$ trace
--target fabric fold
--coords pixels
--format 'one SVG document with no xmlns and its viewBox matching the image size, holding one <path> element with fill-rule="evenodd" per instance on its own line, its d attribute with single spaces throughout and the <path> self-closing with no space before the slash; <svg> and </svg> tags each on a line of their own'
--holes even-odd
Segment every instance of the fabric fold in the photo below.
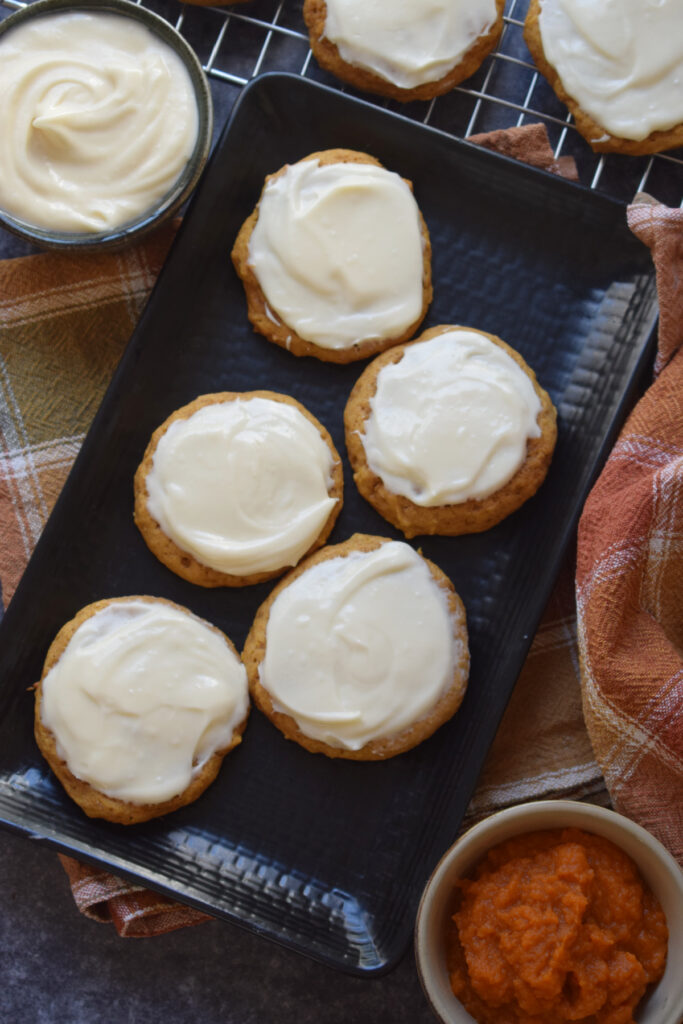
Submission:
<svg viewBox="0 0 683 1024">
<path fill-rule="evenodd" d="M 683 210 L 673 210 L 647 200 L 628 208 L 628 226 L 651 248 L 656 269 L 660 316 L 659 345 L 655 368 L 656 380 L 632 411 L 609 458 L 586 503 L 579 526 L 576 588 L 584 715 L 596 758 L 602 769 L 615 808 L 649 829 L 683 863 Z"/>
<path fill-rule="evenodd" d="M 654 372 L 656 376 L 670 360 L 681 345 L 683 332 L 683 208 L 675 209 L 664 206 L 641 192 L 627 211 L 628 226 L 640 240 L 650 248 L 657 275 L 657 284 L 660 314 L 658 346 Z"/>
<path fill-rule="evenodd" d="M 144 938 L 199 924 L 211 919 L 208 915 L 126 881 L 101 870 L 63 855 L 58 855 L 68 877 L 74 899 L 78 908 L 85 916 L 102 923 L 112 923 L 121 937 L 134 938 Z"/>
</svg>

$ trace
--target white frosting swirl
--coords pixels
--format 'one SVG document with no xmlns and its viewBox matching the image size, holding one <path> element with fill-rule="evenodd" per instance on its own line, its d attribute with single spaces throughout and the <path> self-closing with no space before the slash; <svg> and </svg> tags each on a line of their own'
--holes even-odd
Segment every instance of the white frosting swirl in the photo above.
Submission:
<svg viewBox="0 0 683 1024">
<path fill-rule="evenodd" d="M 134 599 L 113 602 L 84 621 L 76 630 L 62 654 L 43 681 L 42 722 L 54 735 L 58 752 L 74 775 L 106 795 L 135 803 L 160 803 L 181 793 L 213 754 L 229 745 L 235 729 L 248 713 L 248 694 L 245 668 L 222 636 L 192 614 L 164 603 Z"/>
<path fill-rule="evenodd" d="M 461 665 L 465 652 L 454 634 L 455 624 L 446 593 L 434 580 L 425 562 L 407 543 L 390 541 L 371 553 L 358 551 L 317 563 L 288 585 L 273 602 L 267 623 L 265 656 L 259 669 L 261 683 L 270 695 L 276 709 L 292 716 L 303 733 L 332 746 L 355 751 L 374 739 L 393 737 L 427 716 L 453 683 L 456 666 Z"/>
<path fill-rule="evenodd" d="M 96 232 L 121 226 L 150 210 L 173 186 L 193 152 L 198 130 L 198 112 L 193 86 L 185 65 L 168 44 L 130 17 L 89 10 L 47 14 L 8 30 L 0 41 L 0 207 L 13 216 L 39 228 L 70 232 Z"/>
<path fill-rule="evenodd" d="M 147 479 L 148 509 L 168 537 L 203 564 L 232 575 L 244 576 L 294 565 L 318 537 L 337 500 L 329 495 L 335 457 L 317 428 L 294 405 L 261 397 L 252 397 L 203 406 L 187 418 L 174 420 L 158 442 Z"/>
<path fill-rule="evenodd" d="M 542 404 L 527 373 L 501 348 L 478 331 L 455 329 L 407 347 L 400 361 L 383 367 L 377 375 L 376 388 L 361 438 L 369 466 L 389 490 L 427 508 L 484 498 L 501 488 L 524 462 L 528 438 L 541 436 L 537 420 Z"/>
<path fill-rule="evenodd" d="M 327 9 L 324 36 L 335 45 L 344 61 L 373 73 L 400 88 L 411 89 L 443 78 L 458 64 L 477 39 L 491 29 L 497 18 L 496 0 L 325 0 Z"/>
<path fill-rule="evenodd" d="M 260 200 L 257 220 L 249 243 L 249 260 L 270 308 L 302 338 L 328 349 L 345 349 L 362 340 L 400 336 L 421 314 L 423 299 L 423 246 L 418 208 L 411 191 L 399 175 L 369 163 L 319 164 L 317 160 L 305 160 L 288 167 L 284 174 L 269 182 Z"/>
<path fill-rule="evenodd" d="M 683 122 L 683 6 L 680 0 L 541 0 L 539 27 L 546 59 L 555 69 L 566 91 L 593 120 L 615 137 L 641 141 L 652 132 L 668 130 Z"/>
</svg>

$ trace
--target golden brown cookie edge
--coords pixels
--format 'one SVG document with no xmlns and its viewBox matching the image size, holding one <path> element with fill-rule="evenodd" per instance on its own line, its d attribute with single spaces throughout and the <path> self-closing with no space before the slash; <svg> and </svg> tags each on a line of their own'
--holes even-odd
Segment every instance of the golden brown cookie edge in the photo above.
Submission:
<svg viewBox="0 0 683 1024">
<path fill-rule="evenodd" d="M 60 658 L 77 629 L 88 619 L 111 604 L 135 601 L 166 604 L 197 619 L 221 637 L 240 662 L 240 656 L 231 639 L 216 626 L 173 601 L 147 595 L 132 595 L 127 597 L 103 599 L 85 606 L 70 620 L 62 626 L 49 647 L 40 680 L 35 686 L 34 733 L 38 748 L 70 798 L 91 818 L 101 818 L 117 824 L 138 824 L 169 813 L 196 800 L 216 778 L 225 756 L 240 743 L 248 720 L 250 707 L 241 723 L 235 727 L 231 741 L 225 748 L 215 752 L 183 791 L 171 799 L 157 803 L 135 803 L 106 795 L 72 773 L 66 762 L 57 752 L 56 737 L 43 723 L 41 715 L 44 678 Z"/>
<path fill-rule="evenodd" d="M 540 386 L 533 371 L 518 352 L 497 336 L 481 330 L 461 325 L 440 325 L 426 331 L 416 339 L 380 355 L 367 366 L 352 389 L 344 411 L 345 441 L 355 483 L 360 493 L 380 515 L 399 529 L 409 538 L 419 535 L 455 536 L 486 531 L 511 514 L 535 494 L 545 479 L 552 457 L 557 436 L 556 411 L 546 391 Z M 541 402 L 541 410 L 536 418 L 542 436 L 527 440 L 527 455 L 525 461 L 510 480 L 492 495 L 484 499 L 472 499 L 458 504 L 427 507 L 418 506 L 407 498 L 391 491 L 369 467 L 361 437 L 365 423 L 370 413 L 370 401 L 376 391 L 377 376 L 384 366 L 400 361 L 406 348 L 454 330 L 466 330 L 481 334 L 506 351 L 529 377 Z"/>
<path fill-rule="evenodd" d="M 683 123 L 665 131 L 655 131 L 642 140 L 631 140 L 612 135 L 607 129 L 595 121 L 566 90 L 558 73 L 546 58 L 539 26 L 540 0 L 531 0 L 524 25 L 523 33 L 526 44 L 538 69 L 548 82 L 560 100 L 569 110 L 574 118 L 576 128 L 595 152 L 612 152 L 630 155 L 648 155 L 683 146 Z"/>
<path fill-rule="evenodd" d="M 344 542 L 323 548 L 301 563 L 276 585 L 267 599 L 259 608 L 245 643 L 242 656 L 247 672 L 251 696 L 256 705 L 287 739 L 296 742 L 310 752 L 324 754 L 329 757 L 360 761 L 384 760 L 410 750 L 428 738 L 458 710 L 467 688 L 469 669 L 469 650 L 465 608 L 450 578 L 429 559 L 422 557 L 437 584 L 446 592 L 452 617 L 455 638 L 460 642 L 461 660 L 455 667 L 453 683 L 427 716 L 406 729 L 396 736 L 372 741 L 356 751 L 334 747 L 306 735 L 291 716 L 275 710 L 270 695 L 260 681 L 259 668 L 265 654 L 267 624 L 271 608 L 278 595 L 309 568 L 331 558 L 344 557 L 351 552 L 375 550 L 392 539 L 357 533 Z"/>
<path fill-rule="evenodd" d="M 371 339 L 362 341 L 343 349 L 328 349 L 302 338 L 270 309 L 253 269 L 249 263 L 249 242 L 258 218 L 259 204 L 268 184 L 285 173 L 289 167 L 305 161 L 317 159 L 320 165 L 339 163 L 369 163 L 383 168 L 379 160 L 365 153 L 338 148 L 312 153 L 291 165 L 287 164 L 266 178 L 255 208 L 240 228 L 231 253 L 232 262 L 244 288 L 247 305 L 247 314 L 252 327 L 269 341 L 297 356 L 311 356 L 325 362 L 344 364 L 368 358 L 410 338 L 420 326 L 425 317 L 433 296 L 431 268 L 431 243 L 428 229 L 418 205 L 418 213 L 423 243 L 423 303 L 419 317 L 399 336 L 386 339 Z M 404 178 L 403 179 L 413 193 L 412 182 Z"/>
<path fill-rule="evenodd" d="M 502 33 L 505 0 L 496 0 L 497 15 L 494 23 L 487 33 L 480 35 L 463 55 L 460 61 L 444 76 L 436 81 L 405 89 L 397 86 L 371 71 L 351 64 L 342 58 L 336 45 L 324 36 L 327 13 L 326 0 L 305 0 L 303 11 L 304 20 L 309 31 L 310 46 L 319 65 L 325 70 L 358 89 L 386 96 L 401 102 L 409 102 L 417 100 L 429 100 L 450 91 L 461 82 L 473 75 L 496 46 Z"/>
<path fill-rule="evenodd" d="M 281 576 L 291 567 L 286 565 L 276 569 L 243 576 L 228 574 L 199 562 L 192 554 L 179 547 L 163 530 L 148 508 L 147 476 L 151 469 L 157 445 L 172 423 L 179 419 L 186 419 L 205 406 L 229 401 L 259 397 L 291 405 L 299 410 L 316 428 L 330 450 L 334 460 L 332 473 L 333 481 L 328 493 L 337 500 L 319 534 L 302 557 L 307 556 L 325 543 L 335 524 L 343 504 L 343 465 L 329 432 L 300 402 L 290 396 L 267 390 L 257 390 L 248 392 L 219 392 L 203 395 L 174 411 L 153 433 L 134 477 L 134 521 L 151 553 L 172 572 L 191 583 L 208 588 L 225 586 L 236 588 L 258 584 Z"/>
</svg>

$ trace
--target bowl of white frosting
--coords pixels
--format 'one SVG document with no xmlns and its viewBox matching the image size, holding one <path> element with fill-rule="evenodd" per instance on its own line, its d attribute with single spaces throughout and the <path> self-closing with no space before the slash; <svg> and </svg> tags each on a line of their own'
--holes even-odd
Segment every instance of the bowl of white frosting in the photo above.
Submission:
<svg viewBox="0 0 683 1024">
<path fill-rule="evenodd" d="M 197 184 L 209 153 L 213 123 L 211 92 L 200 63 L 190 45 L 162 18 L 128 0 L 83 0 L 37 0 L 0 23 L 0 225 L 45 248 L 98 250 L 119 247 L 153 229 L 177 211 Z"/>
</svg>

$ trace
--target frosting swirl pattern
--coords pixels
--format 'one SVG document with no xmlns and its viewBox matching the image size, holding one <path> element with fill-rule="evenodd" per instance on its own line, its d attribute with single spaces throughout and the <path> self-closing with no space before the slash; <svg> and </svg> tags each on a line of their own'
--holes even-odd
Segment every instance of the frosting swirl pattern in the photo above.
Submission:
<svg viewBox="0 0 683 1024">
<path fill-rule="evenodd" d="M 90 10 L 46 15 L 8 30 L 0 40 L 0 207 L 11 215 L 34 226 L 56 231 L 95 232 L 118 227 L 145 213 L 171 189 L 192 154 L 198 131 L 198 111 L 192 83 L 185 66 L 170 46 L 132 18 Z"/>
<path fill-rule="evenodd" d="M 655 131 L 664 131 L 683 123 L 683 9 L 679 0 L 541 0 L 539 26 L 545 57 L 556 70 L 566 91 L 591 118 L 615 137 L 639 141 Z"/>
<path fill-rule="evenodd" d="M 311 158 L 290 166 L 267 184 L 259 203 L 257 220 L 249 242 L 249 260 L 270 308 L 303 339 L 328 349 L 342 349 L 364 340 L 399 336 L 421 317 L 423 301 L 423 245 L 419 212 L 411 190 L 400 176 L 374 164 L 353 162 L 322 164 Z"/>
<path fill-rule="evenodd" d="M 371 552 L 353 551 L 343 557 L 328 558 L 308 568 L 279 593 L 271 607 L 266 630 L 266 651 L 259 669 L 260 682 L 270 695 L 275 709 L 291 716 L 304 734 L 334 747 L 356 750 L 375 739 L 395 736 L 426 716 L 453 683 L 455 668 L 463 660 L 447 595 L 432 576 L 426 562 L 404 542 L 387 542 Z"/>
<path fill-rule="evenodd" d="M 492 27 L 497 17 L 496 0 L 326 0 L 325 37 L 334 44 L 345 62 L 366 69 L 400 88 L 409 89 L 441 79 L 457 65 L 474 42 Z"/>
<path fill-rule="evenodd" d="M 407 346 L 401 359 L 382 368 L 377 375 L 376 389 L 361 439 L 369 466 L 389 490 L 421 506 L 432 507 L 484 498 L 503 487 L 525 460 L 527 439 L 540 436 L 537 418 L 542 405 L 529 377 L 507 352 L 479 332 L 458 327 L 436 336 Z"/>
<path fill-rule="evenodd" d="M 232 575 L 244 576 L 294 565 L 310 547 L 323 528 L 337 499 L 327 493 L 332 485 L 333 453 L 314 424 L 294 405 L 260 396 L 205 405 L 186 418 L 174 419 L 159 440 L 146 481 L 148 510 L 168 537 L 203 564 Z"/>
<path fill-rule="evenodd" d="M 107 795 L 134 803 L 163 802 L 182 792 L 209 758 L 230 744 L 236 727 L 245 719 L 249 708 L 245 667 L 222 635 L 188 612 L 164 602 L 132 598 L 113 602 L 80 623 L 57 662 L 43 679 L 42 722 L 55 735 L 57 751 L 74 775 Z"/>
</svg>

